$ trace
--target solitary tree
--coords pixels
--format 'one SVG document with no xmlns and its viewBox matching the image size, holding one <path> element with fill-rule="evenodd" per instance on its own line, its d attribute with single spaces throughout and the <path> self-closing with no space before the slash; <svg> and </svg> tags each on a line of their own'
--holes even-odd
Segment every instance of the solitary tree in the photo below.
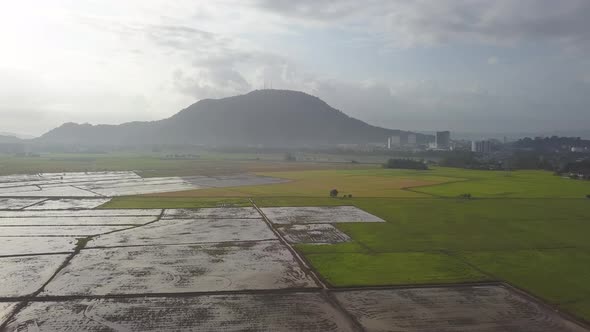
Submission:
<svg viewBox="0 0 590 332">
<path fill-rule="evenodd" d="M 336 189 L 332 189 L 330 192 L 330 197 L 337 197 L 338 195 L 338 190 Z"/>
</svg>

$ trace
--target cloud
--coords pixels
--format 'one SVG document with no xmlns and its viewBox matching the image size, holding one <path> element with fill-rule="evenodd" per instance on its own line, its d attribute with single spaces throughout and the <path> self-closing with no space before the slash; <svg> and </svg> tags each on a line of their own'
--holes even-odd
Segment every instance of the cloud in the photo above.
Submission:
<svg viewBox="0 0 590 332">
<path fill-rule="evenodd" d="M 424 0 L 411 1 L 397 0 L 371 0 L 360 2 L 353 0 L 331 1 L 315 1 L 311 0 L 293 1 L 259 0 L 254 3 L 261 8 L 295 21 L 308 21 L 336 28 L 360 29 L 374 34 L 391 45 L 406 47 L 424 45 L 428 46 L 461 42 L 469 42 L 508 46 L 520 42 L 548 41 L 560 43 L 569 47 L 589 46 L 590 37 L 590 2 L 583 0 L 567 0 L 563 1 L 545 0 L 498 0 L 494 1 L 482 0 L 463 1 L 449 0 L 428 1 Z"/>
<path fill-rule="evenodd" d="M 494 65 L 498 64 L 499 59 L 498 58 L 497 56 L 490 56 L 489 58 L 488 56 L 487 63 L 490 65 Z"/>
</svg>

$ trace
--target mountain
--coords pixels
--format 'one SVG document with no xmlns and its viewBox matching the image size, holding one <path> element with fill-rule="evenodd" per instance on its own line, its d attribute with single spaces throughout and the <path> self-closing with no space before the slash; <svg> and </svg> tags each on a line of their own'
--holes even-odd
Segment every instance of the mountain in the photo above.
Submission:
<svg viewBox="0 0 590 332">
<path fill-rule="evenodd" d="M 301 146 L 358 143 L 385 142 L 388 136 L 409 133 L 373 126 L 349 116 L 333 108 L 318 98 L 301 92 L 285 90 L 257 90 L 247 94 L 220 99 L 207 99 L 199 101 L 169 118 L 150 122 L 132 122 L 119 125 L 98 125 L 67 123 L 44 134 L 36 141 L 47 144 L 115 145 L 176 144 L 201 144 L 221 146 L 243 146 L 250 145 L 281 146 Z M 424 142 L 430 138 L 426 135 L 417 134 L 417 142 Z"/>
<path fill-rule="evenodd" d="M 35 137 L 30 135 L 17 133 L 7 132 L 0 132 L 0 136 L 10 136 L 15 137 L 19 139 L 31 139 Z"/>
<path fill-rule="evenodd" d="M 0 134 L 0 143 L 17 143 L 21 142 L 21 139 L 11 135 L 6 135 Z"/>
</svg>

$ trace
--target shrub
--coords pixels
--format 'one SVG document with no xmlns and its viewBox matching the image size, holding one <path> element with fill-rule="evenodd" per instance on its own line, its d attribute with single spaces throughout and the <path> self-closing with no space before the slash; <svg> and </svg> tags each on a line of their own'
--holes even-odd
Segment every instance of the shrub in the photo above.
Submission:
<svg viewBox="0 0 590 332">
<path fill-rule="evenodd" d="M 389 159 L 383 166 L 384 168 L 399 169 L 407 169 L 426 170 L 428 169 L 427 165 L 422 161 L 419 161 L 411 159 Z"/>
<path fill-rule="evenodd" d="M 466 199 L 471 199 L 472 197 L 473 196 L 469 193 L 466 193 L 459 195 L 459 198 Z"/>
<path fill-rule="evenodd" d="M 286 161 L 296 161 L 296 157 L 291 153 L 286 153 L 284 159 Z"/>
</svg>

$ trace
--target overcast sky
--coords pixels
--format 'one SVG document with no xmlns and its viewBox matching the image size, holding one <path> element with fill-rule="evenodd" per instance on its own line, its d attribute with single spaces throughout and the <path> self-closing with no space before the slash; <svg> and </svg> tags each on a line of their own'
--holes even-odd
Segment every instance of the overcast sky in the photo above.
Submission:
<svg viewBox="0 0 590 332">
<path fill-rule="evenodd" d="M 178 1 L 126 0 L 16 1 L 0 0 L 0 131 L 38 135 L 64 122 L 115 123 L 137 120 L 155 120 L 167 117 L 198 100 L 242 94 L 272 84 L 272 88 L 301 90 L 317 96 L 350 115 L 380 126 L 413 130 L 449 129 L 462 131 L 511 132 L 588 129 L 590 125 L 590 0 L 428 0 L 420 1 L 372 0 L 342 1 L 300 0 L 254 0 Z"/>
</svg>

